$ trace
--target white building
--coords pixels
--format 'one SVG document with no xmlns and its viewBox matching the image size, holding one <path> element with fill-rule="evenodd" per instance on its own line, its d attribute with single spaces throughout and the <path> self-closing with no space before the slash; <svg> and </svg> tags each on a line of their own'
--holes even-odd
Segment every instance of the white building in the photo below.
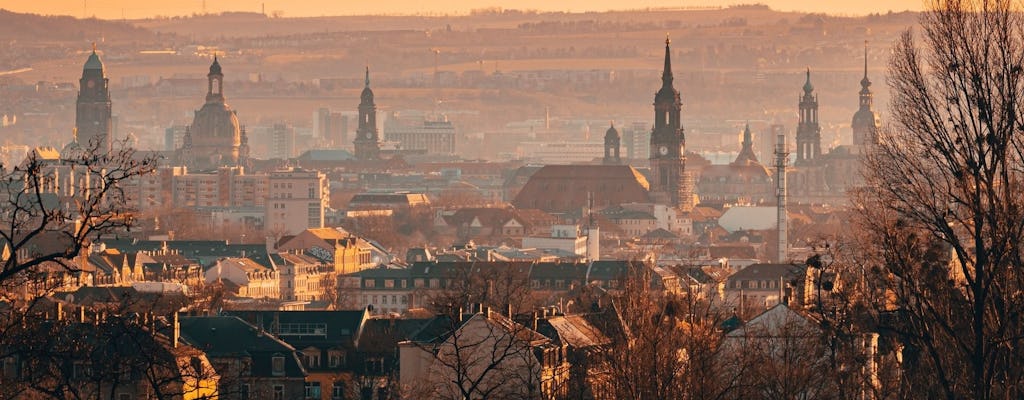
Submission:
<svg viewBox="0 0 1024 400">
<path fill-rule="evenodd" d="M 320 228 L 324 226 L 324 212 L 329 204 L 329 189 L 327 177 L 322 172 L 306 170 L 298 168 L 292 168 L 284 170 L 276 171 L 269 174 L 268 194 L 265 207 L 266 217 L 264 218 L 265 228 L 276 234 L 284 235 L 289 234 L 295 234 L 309 228 Z"/>
</svg>

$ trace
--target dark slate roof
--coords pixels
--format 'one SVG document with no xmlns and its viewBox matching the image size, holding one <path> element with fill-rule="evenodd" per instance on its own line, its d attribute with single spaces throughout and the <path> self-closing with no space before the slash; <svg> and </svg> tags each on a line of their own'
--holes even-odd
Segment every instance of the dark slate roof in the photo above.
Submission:
<svg viewBox="0 0 1024 400">
<path fill-rule="evenodd" d="M 728 278 L 729 282 L 749 280 L 761 281 L 762 280 L 777 280 L 781 278 L 791 278 L 802 275 L 805 267 L 792 264 L 765 264 L 753 264 L 746 267 Z"/>
<path fill-rule="evenodd" d="M 535 280 L 558 279 L 568 280 L 577 279 L 581 281 L 586 277 L 586 273 L 588 268 L 588 264 L 582 263 L 568 263 L 545 262 L 536 264 L 531 272 L 530 278 Z"/>
<path fill-rule="evenodd" d="M 349 348 L 354 347 L 368 314 L 364 308 L 360 310 L 328 311 L 226 311 L 225 314 L 236 316 L 269 332 L 273 333 L 288 343 L 298 348 L 304 348 L 308 346 L 333 346 Z M 279 328 L 284 324 L 322 324 L 323 333 L 313 332 L 306 334 L 286 333 Z"/>
<path fill-rule="evenodd" d="M 217 259 L 225 257 L 239 257 L 244 256 L 251 259 L 264 266 L 270 267 L 270 257 L 267 252 L 265 244 L 232 244 L 222 240 L 193 240 L 151 241 L 142 241 L 131 239 L 104 239 L 103 243 L 108 248 L 113 248 L 125 253 L 132 253 L 142 251 L 156 252 L 162 249 L 166 245 L 167 249 L 175 252 L 183 257 L 207 267 L 213 264 Z"/>
<path fill-rule="evenodd" d="M 272 356 L 281 355 L 285 357 L 285 376 L 301 378 L 307 376 L 293 347 L 248 323 L 237 317 L 231 316 L 203 316 L 199 317 L 180 317 L 180 329 L 182 340 L 204 351 L 211 358 L 229 358 L 249 355 L 252 359 L 251 375 L 257 377 L 269 377 L 274 376 L 272 372 Z"/>
</svg>

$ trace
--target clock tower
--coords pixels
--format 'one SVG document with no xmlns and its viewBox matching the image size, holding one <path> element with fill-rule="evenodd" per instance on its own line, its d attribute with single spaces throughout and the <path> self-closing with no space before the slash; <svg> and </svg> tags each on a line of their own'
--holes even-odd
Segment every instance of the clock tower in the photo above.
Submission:
<svg viewBox="0 0 1024 400">
<path fill-rule="evenodd" d="M 108 85 L 108 79 L 105 74 L 104 66 L 96 52 L 95 45 L 84 66 L 76 104 L 76 122 L 77 140 L 81 147 L 100 153 L 106 153 L 111 149 L 112 130 L 112 113 L 111 100 Z"/>
<path fill-rule="evenodd" d="M 358 107 L 359 121 L 354 142 L 355 157 L 360 160 L 374 160 L 379 159 L 380 147 L 379 138 L 376 121 L 376 107 L 374 101 L 374 94 L 370 88 L 369 71 L 367 66 L 365 74 L 365 85 L 361 95 L 361 101 Z"/>
<path fill-rule="evenodd" d="M 664 67 L 662 78 L 662 86 L 656 94 L 654 102 L 655 120 L 650 140 L 651 191 L 654 199 L 676 207 L 683 211 L 689 211 L 692 207 L 692 196 L 685 173 L 685 143 L 684 130 L 681 125 L 680 114 L 682 105 L 679 92 L 673 86 L 673 74 L 671 68 L 670 40 L 666 36 Z"/>
</svg>

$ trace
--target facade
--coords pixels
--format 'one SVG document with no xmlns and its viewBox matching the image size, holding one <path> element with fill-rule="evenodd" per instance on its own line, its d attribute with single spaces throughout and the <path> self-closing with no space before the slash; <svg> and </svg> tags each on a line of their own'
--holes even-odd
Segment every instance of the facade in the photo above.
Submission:
<svg viewBox="0 0 1024 400">
<path fill-rule="evenodd" d="M 680 119 L 682 105 L 679 92 L 673 87 L 673 77 L 671 66 L 670 40 L 666 38 L 664 69 L 662 76 L 662 85 L 654 99 L 655 121 L 650 140 L 651 191 L 656 201 L 678 207 L 684 211 L 689 211 L 693 206 L 692 189 L 686 176 L 685 136 Z"/>
<path fill-rule="evenodd" d="M 446 117 L 436 121 L 424 120 L 414 125 L 408 125 L 398 121 L 397 117 L 391 119 L 385 124 L 384 131 L 385 140 L 399 143 L 400 150 L 405 151 L 424 152 L 428 154 L 450 155 L 455 154 L 456 129 Z"/>
<path fill-rule="evenodd" d="M 85 148 L 94 149 L 98 152 L 103 153 L 110 150 L 113 138 L 112 119 L 112 108 L 109 87 L 109 80 L 105 73 L 104 66 L 94 47 L 84 66 L 76 102 L 76 122 L 75 126 L 76 136 L 75 141 Z"/>
<path fill-rule="evenodd" d="M 360 97 L 361 101 L 358 107 L 359 119 L 356 137 L 354 140 L 354 147 L 355 157 L 360 160 L 375 160 L 380 158 L 380 139 L 377 127 L 376 118 L 377 110 L 374 101 L 374 94 L 370 87 L 369 70 L 367 66 L 365 74 L 365 85 Z"/>
<path fill-rule="evenodd" d="M 373 261 L 370 246 L 363 240 L 343 230 L 334 228 L 319 228 L 315 229 L 305 229 L 294 236 L 286 239 L 278 246 L 278 250 L 288 252 L 300 251 L 316 258 L 326 264 L 332 266 L 333 273 L 345 274 L 362 270 L 376 265 Z"/>
<path fill-rule="evenodd" d="M 743 310 L 756 310 L 760 311 L 784 301 L 787 297 L 791 299 L 797 299 L 797 292 L 802 292 L 805 273 L 802 267 L 791 264 L 753 264 L 744 268 L 727 279 L 724 290 L 724 304 Z"/>
<path fill-rule="evenodd" d="M 330 267 L 318 259 L 296 251 L 279 253 L 276 258 L 280 281 L 280 294 L 282 300 L 307 302 L 318 301 L 330 301 L 329 297 L 333 291 L 328 287 L 336 282 L 336 276 Z"/>
<path fill-rule="evenodd" d="M 227 103 L 223 91 L 224 75 L 219 61 L 215 57 L 207 76 L 208 91 L 204 105 L 195 112 L 193 121 L 185 134 L 182 147 L 179 151 L 179 162 L 196 171 L 211 170 L 221 166 L 236 166 L 245 161 L 240 158 L 241 154 L 248 151 L 241 151 L 243 136 L 236 113 Z"/>
<path fill-rule="evenodd" d="M 267 196 L 264 221 L 265 227 L 273 232 L 282 234 L 294 234 L 309 228 L 320 228 L 324 226 L 324 212 L 329 206 L 329 187 L 326 175 L 319 171 L 296 168 L 271 172 L 268 176 Z"/>
<path fill-rule="evenodd" d="M 237 257 L 229 257 L 218 261 L 215 266 L 206 271 L 206 282 L 227 281 L 233 283 L 227 287 L 238 287 L 235 293 L 238 297 L 259 299 L 261 298 L 280 299 L 280 279 L 277 270 L 260 264 L 249 258 Z"/>
</svg>

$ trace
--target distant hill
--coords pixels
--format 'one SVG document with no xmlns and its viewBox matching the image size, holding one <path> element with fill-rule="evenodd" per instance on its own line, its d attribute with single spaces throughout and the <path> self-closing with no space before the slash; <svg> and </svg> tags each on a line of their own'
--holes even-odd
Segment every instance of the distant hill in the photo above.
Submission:
<svg viewBox="0 0 1024 400">
<path fill-rule="evenodd" d="M 121 40 L 134 41 L 151 39 L 156 36 L 150 31 L 144 28 L 120 21 L 116 21 L 93 19 L 79 19 L 68 16 L 47 16 L 12 12 L 5 9 L 0 9 L 0 37 L 7 41 L 58 42 L 111 40 Z"/>
</svg>

